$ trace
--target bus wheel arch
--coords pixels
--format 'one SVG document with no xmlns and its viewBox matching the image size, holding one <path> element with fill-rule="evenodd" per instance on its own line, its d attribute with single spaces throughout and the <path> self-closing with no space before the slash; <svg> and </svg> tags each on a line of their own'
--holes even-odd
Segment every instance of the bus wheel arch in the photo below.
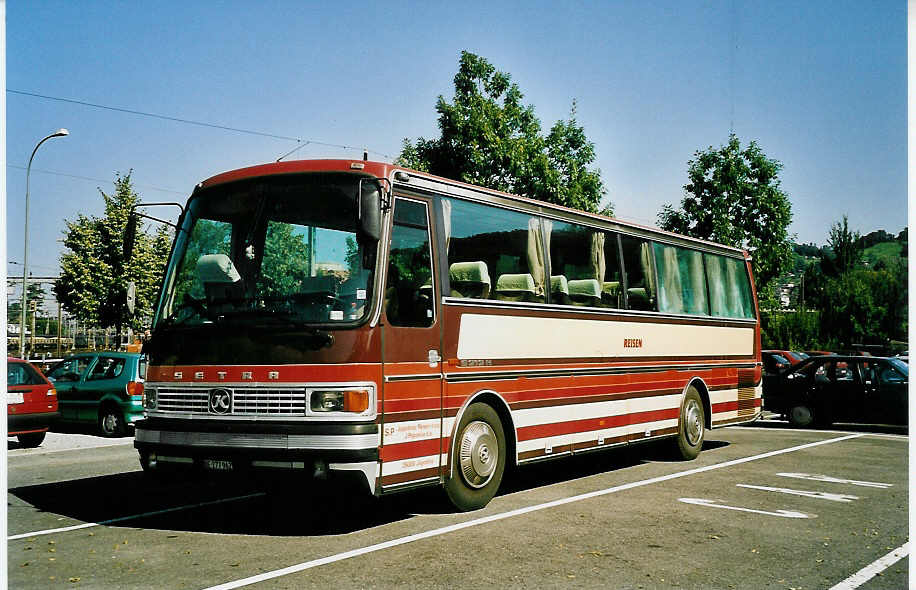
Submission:
<svg viewBox="0 0 916 590">
<path fill-rule="evenodd" d="M 507 403 L 495 392 L 479 392 L 467 400 L 457 415 L 452 431 L 449 468 L 444 484 L 446 494 L 453 505 L 464 512 L 484 507 L 498 491 L 506 468 L 515 453 L 515 433 Z"/>
<path fill-rule="evenodd" d="M 688 388 L 692 386 L 699 394 L 703 404 L 705 428 L 708 430 L 712 428 L 712 416 L 710 396 L 708 387 L 701 377 L 694 377 L 688 384 L 681 395 L 686 395 Z"/>
<path fill-rule="evenodd" d="M 706 430 L 710 429 L 711 421 L 710 401 L 707 388 L 702 379 L 696 378 L 688 383 L 684 390 L 680 406 L 677 430 L 677 435 L 674 441 L 674 449 L 683 460 L 693 460 L 698 456 L 704 443 Z"/>
</svg>

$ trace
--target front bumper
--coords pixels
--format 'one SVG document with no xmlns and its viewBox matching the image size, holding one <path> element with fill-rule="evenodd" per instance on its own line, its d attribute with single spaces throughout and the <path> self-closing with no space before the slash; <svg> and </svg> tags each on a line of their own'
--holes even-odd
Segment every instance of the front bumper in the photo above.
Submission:
<svg viewBox="0 0 916 590">
<path fill-rule="evenodd" d="M 8 435 L 14 435 L 23 433 L 47 431 L 50 425 L 56 422 L 60 417 L 60 411 L 56 412 L 49 412 L 18 414 L 8 414 Z"/>
<path fill-rule="evenodd" d="M 300 469 L 314 473 L 322 470 L 359 471 L 365 475 L 370 491 L 374 493 L 377 475 L 379 436 L 378 424 L 372 423 L 336 423 L 196 420 L 192 422 L 180 419 L 146 418 L 135 423 L 135 445 L 146 467 L 156 469 L 166 466 L 181 466 L 204 470 L 216 465 L 234 472 L 242 472 L 258 468 Z"/>
</svg>

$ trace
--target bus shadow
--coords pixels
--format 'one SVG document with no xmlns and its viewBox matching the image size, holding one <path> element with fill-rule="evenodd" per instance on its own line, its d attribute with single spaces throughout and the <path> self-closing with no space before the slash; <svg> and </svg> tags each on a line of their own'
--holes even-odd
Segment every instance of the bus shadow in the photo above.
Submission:
<svg viewBox="0 0 916 590">
<path fill-rule="evenodd" d="M 423 504 L 433 502 L 420 494 L 418 504 L 396 496 L 380 499 L 371 496 L 363 489 L 352 489 L 347 482 L 327 482 L 317 486 L 307 481 L 290 481 L 284 488 L 271 483 L 260 485 L 234 481 L 156 481 L 139 471 L 9 489 L 9 493 L 32 506 L 38 511 L 64 516 L 80 521 L 112 526 L 175 531 L 274 536 L 313 536 L 345 534 L 410 518 Z"/>
<path fill-rule="evenodd" d="M 292 478 L 247 481 L 236 478 L 191 478 L 157 479 L 138 471 L 14 488 L 8 492 L 38 511 L 107 526 L 160 530 L 265 536 L 317 536 L 346 534 L 413 518 L 417 515 L 446 514 L 457 512 L 447 501 L 443 490 L 437 486 L 407 491 L 377 498 L 369 494 L 365 486 L 349 478 L 333 478 L 326 482 Z M 681 461 L 672 457 L 670 445 L 648 443 L 607 452 L 595 452 L 521 466 L 507 473 L 498 495 L 510 494 L 624 469 L 655 461 Z M 717 441 L 706 441 L 704 448 L 709 451 L 729 444 Z"/>
<path fill-rule="evenodd" d="M 684 462 L 681 458 L 675 456 L 672 452 L 670 441 L 656 441 L 623 448 L 591 452 L 519 466 L 508 473 L 498 495 L 517 492 L 574 480 L 633 467 L 650 462 Z M 706 440 L 703 448 L 705 452 L 728 446 L 727 442 Z"/>
</svg>

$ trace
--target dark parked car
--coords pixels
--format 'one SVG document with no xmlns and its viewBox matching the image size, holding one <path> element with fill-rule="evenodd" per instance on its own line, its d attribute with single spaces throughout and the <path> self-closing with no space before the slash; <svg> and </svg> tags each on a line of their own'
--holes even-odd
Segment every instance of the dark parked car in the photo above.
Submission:
<svg viewBox="0 0 916 590">
<path fill-rule="evenodd" d="M 32 448 L 39 446 L 43 441 L 50 425 L 59 418 L 58 403 L 55 388 L 41 373 L 38 369 L 28 362 L 20 359 L 7 358 L 7 390 L 8 436 L 17 436 L 21 447 Z"/>
<path fill-rule="evenodd" d="M 781 373 L 789 369 L 793 364 L 781 351 L 769 350 L 765 350 L 761 352 L 763 364 L 763 390 L 764 398 L 772 390 L 779 387 Z"/>
<path fill-rule="evenodd" d="M 805 427 L 813 424 L 828 425 L 834 422 L 856 422 L 906 424 L 908 407 L 908 365 L 896 358 L 828 355 L 812 357 L 781 373 L 778 384 L 764 390 L 764 409 L 784 415 L 794 426 Z"/>
<path fill-rule="evenodd" d="M 143 416 L 142 404 L 143 384 L 145 376 L 145 359 L 138 353 L 109 352 L 105 351 L 73 355 L 64 359 L 49 371 L 48 378 L 53 381 L 57 390 L 62 422 L 93 423 L 97 425 L 102 436 L 123 436 L 127 431 L 127 427 Z"/>
</svg>

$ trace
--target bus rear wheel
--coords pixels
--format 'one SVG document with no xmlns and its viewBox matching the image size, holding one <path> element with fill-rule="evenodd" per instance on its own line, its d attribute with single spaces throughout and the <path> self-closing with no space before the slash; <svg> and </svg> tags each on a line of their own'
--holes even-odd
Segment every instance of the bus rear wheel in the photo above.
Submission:
<svg viewBox="0 0 916 590">
<path fill-rule="evenodd" d="M 445 483 L 445 491 L 452 504 L 461 511 L 475 510 L 484 507 L 495 495 L 500 485 L 505 468 L 507 454 L 504 429 L 497 413 L 488 405 L 481 402 L 470 405 L 459 423 L 454 451 L 452 473 Z"/>
<path fill-rule="evenodd" d="M 678 428 L 678 435 L 676 441 L 677 451 L 683 460 L 693 460 L 698 456 L 702 448 L 705 437 L 705 414 L 703 402 L 699 392 L 691 385 L 686 392 L 680 413 Z"/>
</svg>

